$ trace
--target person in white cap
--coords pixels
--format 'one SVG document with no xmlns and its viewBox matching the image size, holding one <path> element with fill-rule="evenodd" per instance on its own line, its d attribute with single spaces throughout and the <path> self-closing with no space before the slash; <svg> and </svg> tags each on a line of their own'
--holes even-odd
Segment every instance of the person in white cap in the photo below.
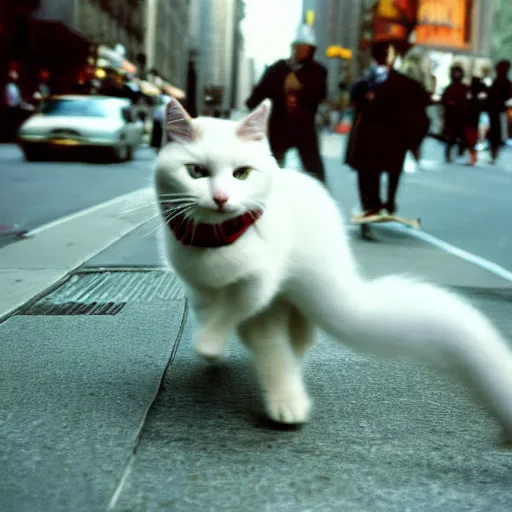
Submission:
<svg viewBox="0 0 512 512">
<path fill-rule="evenodd" d="M 299 28 L 293 47 L 292 56 L 286 60 L 279 60 L 268 68 L 246 102 L 248 108 L 253 109 L 266 98 L 272 99 L 273 104 L 269 124 L 269 140 L 272 151 L 280 166 L 283 165 L 287 151 L 294 147 L 298 150 L 304 169 L 321 181 L 325 182 L 325 172 L 319 149 L 318 138 L 315 123 L 315 117 L 319 104 L 325 100 L 327 92 L 327 69 L 313 59 L 316 48 L 316 38 L 310 25 L 304 25 Z"/>
</svg>

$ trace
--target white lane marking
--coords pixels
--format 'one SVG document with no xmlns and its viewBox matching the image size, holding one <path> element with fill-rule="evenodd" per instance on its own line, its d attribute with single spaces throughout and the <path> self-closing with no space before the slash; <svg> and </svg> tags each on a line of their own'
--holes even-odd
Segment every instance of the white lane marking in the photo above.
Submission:
<svg viewBox="0 0 512 512">
<path fill-rule="evenodd" d="M 512 272 L 486 259 L 459 248 L 436 237 L 428 233 L 421 231 L 413 230 L 404 226 L 393 226 L 393 229 L 401 231 L 433 245 L 449 253 L 459 257 L 464 260 L 476 265 L 507 280 L 512 282 Z"/>
<path fill-rule="evenodd" d="M 151 191 L 151 187 L 144 187 L 123 195 L 118 196 L 106 201 L 59 218 L 55 220 L 33 229 L 24 234 L 25 237 L 30 237 L 66 222 L 74 219 L 94 212 L 95 211 L 105 208 L 114 204 L 128 200 L 134 197 L 135 195 L 140 194 L 145 191 L 147 192 Z"/>
</svg>

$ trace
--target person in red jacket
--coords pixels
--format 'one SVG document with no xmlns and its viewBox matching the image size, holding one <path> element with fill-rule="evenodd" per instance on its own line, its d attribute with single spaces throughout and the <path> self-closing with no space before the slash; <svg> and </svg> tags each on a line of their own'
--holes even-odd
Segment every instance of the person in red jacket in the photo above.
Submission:
<svg viewBox="0 0 512 512">
<path fill-rule="evenodd" d="M 271 99 L 273 104 L 269 122 L 269 140 L 272 151 L 280 166 L 283 165 L 287 151 L 292 148 L 297 148 L 304 169 L 321 181 L 325 181 L 324 167 L 320 153 L 318 137 L 315 122 L 315 118 L 319 104 L 325 100 L 327 92 L 327 71 L 325 67 L 314 60 L 316 45 L 314 34 L 310 26 L 305 25 L 300 28 L 296 39 L 293 44 L 293 54 L 289 59 L 278 61 L 268 68 L 246 102 L 248 108 L 253 109 L 266 98 Z"/>
</svg>

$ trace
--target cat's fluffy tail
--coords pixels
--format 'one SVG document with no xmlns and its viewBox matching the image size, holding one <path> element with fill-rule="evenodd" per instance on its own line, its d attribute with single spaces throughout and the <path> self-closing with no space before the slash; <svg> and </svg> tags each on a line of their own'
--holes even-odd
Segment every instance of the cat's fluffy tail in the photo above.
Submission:
<svg viewBox="0 0 512 512">
<path fill-rule="evenodd" d="M 456 295 L 431 285 L 396 276 L 391 276 L 366 282 L 361 281 L 349 291 L 341 282 L 336 294 L 331 281 L 329 288 L 333 291 L 326 302 L 327 297 L 315 306 L 317 321 L 321 327 L 340 340 L 357 349 L 383 356 L 412 356 L 434 364 L 468 381 L 504 425 L 508 434 L 512 436 L 512 350 L 487 318 L 472 306 Z"/>
</svg>

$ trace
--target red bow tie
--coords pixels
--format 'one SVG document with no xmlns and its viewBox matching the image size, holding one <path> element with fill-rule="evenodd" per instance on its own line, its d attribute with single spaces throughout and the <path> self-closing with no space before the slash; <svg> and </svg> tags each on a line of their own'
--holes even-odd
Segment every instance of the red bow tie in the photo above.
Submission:
<svg viewBox="0 0 512 512">
<path fill-rule="evenodd" d="M 176 238 L 181 244 L 189 246 L 207 248 L 216 248 L 230 245 L 240 238 L 247 230 L 251 226 L 261 217 L 263 211 L 250 211 L 234 218 L 225 221 L 219 224 L 196 223 L 182 215 L 178 215 L 167 222 L 168 227 L 170 228 Z"/>
</svg>

